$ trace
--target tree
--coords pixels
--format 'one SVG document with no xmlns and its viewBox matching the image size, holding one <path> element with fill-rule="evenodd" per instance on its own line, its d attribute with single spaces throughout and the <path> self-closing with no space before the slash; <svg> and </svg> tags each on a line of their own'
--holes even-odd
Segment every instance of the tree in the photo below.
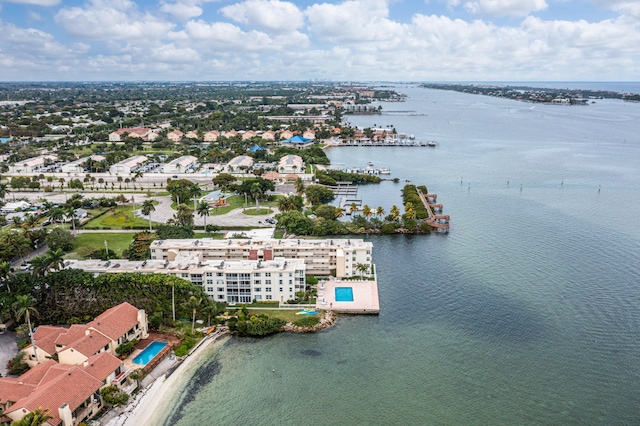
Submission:
<svg viewBox="0 0 640 426">
<path fill-rule="evenodd" d="M 30 264 L 29 268 L 34 276 L 41 276 L 45 275 L 48 270 L 49 265 L 48 264 L 49 260 L 46 255 L 39 255 L 41 256 L 36 256 L 30 259 L 29 264 Z"/>
<path fill-rule="evenodd" d="M 155 211 L 155 207 L 153 201 L 151 200 L 145 200 L 142 205 L 142 209 L 141 210 L 144 215 L 148 216 L 149 224 L 149 231 L 151 232 L 153 231 L 151 217 L 151 213 Z"/>
<path fill-rule="evenodd" d="M 115 385 L 111 385 L 106 387 L 102 388 L 100 392 L 103 400 L 106 404 L 113 406 L 123 406 L 127 404 L 129 399 L 129 395 L 125 392 L 121 390 Z"/>
<path fill-rule="evenodd" d="M 356 203 L 354 202 L 350 203 L 349 212 L 352 214 L 356 213 L 359 209 Z"/>
<path fill-rule="evenodd" d="M 199 216 L 204 218 L 204 229 L 206 230 L 207 225 L 206 221 L 207 216 L 211 215 L 210 214 L 210 207 L 207 201 L 203 200 L 198 203 L 197 208 L 197 213 Z"/>
<path fill-rule="evenodd" d="M 67 230 L 60 228 L 55 228 L 48 234 L 45 240 L 47 244 L 51 250 L 61 249 L 66 252 L 66 251 L 70 251 L 73 247 L 74 240 L 74 236 Z"/>
<path fill-rule="evenodd" d="M 186 204 L 180 204 L 176 212 L 173 217 L 169 219 L 168 223 L 184 227 L 193 227 L 194 221 L 193 214 L 193 210 L 189 208 Z"/>
<path fill-rule="evenodd" d="M 382 206 L 378 206 L 375 212 L 375 215 L 379 217 L 384 217 L 385 213 L 385 211 L 383 207 Z"/>
<path fill-rule="evenodd" d="M 251 189 L 251 195 L 254 199 L 256 203 L 256 211 L 258 214 L 260 210 L 259 205 L 259 200 L 262 196 L 263 195 L 263 191 L 259 183 L 257 182 L 256 182 L 252 184 Z"/>
<path fill-rule="evenodd" d="M 191 332 L 193 333 L 194 332 L 195 324 L 195 320 L 197 311 L 201 304 L 203 299 L 202 298 L 198 298 L 194 296 L 189 297 L 188 306 L 192 311 L 192 328 Z"/>
<path fill-rule="evenodd" d="M 72 226 L 74 236 L 76 233 L 76 227 L 75 225 L 77 216 L 74 207 L 70 204 L 65 210 L 65 216 L 70 219 Z"/>
<path fill-rule="evenodd" d="M 408 201 L 405 205 L 405 218 L 410 219 L 415 219 L 415 209 L 413 203 L 409 202 Z"/>
<path fill-rule="evenodd" d="M 313 205 L 323 203 L 321 204 L 326 204 L 332 201 L 335 197 L 334 193 L 329 189 L 323 186 L 319 185 L 310 185 L 305 189 L 305 193 L 308 201 Z"/>
<path fill-rule="evenodd" d="M 51 209 L 49 213 L 49 217 L 51 221 L 57 224 L 58 222 L 63 220 L 65 213 L 63 209 L 59 207 L 55 207 Z"/>
<path fill-rule="evenodd" d="M 217 186 L 219 188 L 224 191 L 227 191 L 230 185 L 234 183 L 237 179 L 233 176 L 230 174 L 225 173 L 221 173 L 212 179 L 213 184 Z"/>
<path fill-rule="evenodd" d="M 299 177 L 295 180 L 294 184 L 296 192 L 299 195 L 303 195 L 305 192 L 305 185 L 303 180 Z"/>
<path fill-rule="evenodd" d="M 3 283 L 7 288 L 8 293 L 11 293 L 10 282 L 14 276 L 13 272 L 14 272 L 12 265 L 6 261 L 2 261 L 0 264 L 0 283 Z M 0 323 L 2 322 L 0 319 Z"/>
<path fill-rule="evenodd" d="M 372 216 L 373 212 L 371 208 L 367 205 L 364 205 L 362 211 L 362 215 L 368 219 Z"/>
<path fill-rule="evenodd" d="M 390 210 L 390 215 L 393 221 L 397 221 L 400 215 L 400 212 L 397 206 L 395 205 L 393 205 Z"/>
<path fill-rule="evenodd" d="M 52 269 L 56 271 L 61 270 L 64 266 L 64 251 L 60 248 L 54 250 L 50 250 L 46 253 L 47 263 L 47 269 Z"/>
<path fill-rule="evenodd" d="M 196 198 L 201 196 L 203 194 L 199 185 L 194 183 L 188 189 L 189 198 L 194 200 L 194 210 L 198 209 L 197 208 L 196 203 Z"/>
<path fill-rule="evenodd" d="M 207 316 L 208 321 L 207 322 L 208 327 L 212 326 L 211 325 L 211 318 L 216 316 L 219 312 L 218 306 L 217 306 L 216 302 L 212 301 L 203 306 L 202 313 Z"/>
<path fill-rule="evenodd" d="M 36 303 L 36 299 L 32 295 L 29 294 L 25 295 L 18 295 L 13 305 L 17 318 L 19 319 L 24 317 L 28 324 L 30 334 L 30 338 L 34 353 L 37 364 L 39 361 L 33 336 L 33 332 L 31 324 L 31 315 L 38 315 L 38 311 L 35 307 Z"/>
<path fill-rule="evenodd" d="M 11 423 L 12 426 L 40 426 L 44 424 L 49 420 L 53 418 L 49 413 L 49 409 L 40 407 L 33 411 L 28 413 L 19 420 Z"/>
<path fill-rule="evenodd" d="M 12 191 L 10 191 L 7 183 L 0 183 L 0 199 L 4 199 L 6 195 L 10 193 Z"/>
<path fill-rule="evenodd" d="M 368 272 L 369 270 L 369 266 L 366 264 L 361 263 L 357 263 L 355 266 L 356 271 L 360 273 L 360 278 L 362 279 L 364 274 Z"/>
</svg>

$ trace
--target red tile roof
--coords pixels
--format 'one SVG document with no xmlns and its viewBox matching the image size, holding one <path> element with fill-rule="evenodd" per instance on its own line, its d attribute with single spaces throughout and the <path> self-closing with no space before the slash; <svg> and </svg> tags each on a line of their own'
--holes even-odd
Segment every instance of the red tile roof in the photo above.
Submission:
<svg viewBox="0 0 640 426">
<path fill-rule="evenodd" d="M 54 326 L 39 326 L 33 336 L 37 347 L 41 349 L 50 355 L 53 355 L 56 351 L 55 342 L 59 335 L 68 332 L 66 328 Z"/>
<path fill-rule="evenodd" d="M 7 410 L 7 414 L 20 410 L 25 409 L 29 411 L 34 411 L 39 408 L 49 408 L 49 413 L 53 418 L 48 422 L 54 426 L 61 423 L 58 413 L 58 407 L 66 403 L 72 412 L 76 410 L 82 403 L 93 395 L 103 385 L 101 381 L 93 377 L 81 367 L 73 366 L 65 373 L 59 374 L 45 385 L 38 386 L 37 390 L 30 395 L 19 400 Z"/>
<path fill-rule="evenodd" d="M 72 343 L 77 341 L 87 335 L 88 326 L 83 324 L 76 324 L 65 330 L 66 332 L 59 335 L 55 342 L 57 345 L 67 346 Z"/>
<path fill-rule="evenodd" d="M 138 324 L 138 309 L 127 302 L 125 302 L 109 309 L 97 317 L 87 325 L 99 331 L 110 338 L 115 341 Z"/>
<path fill-rule="evenodd" d="M 80 339 L 76 341 L 71 343 L 64 349 L 59 352 L 73 349 L 86 356 L 89 357 L 95 354 L 110 343 L 111 339 L 98 332 L 91 330 L 88 335 L 84 336 Z"/>
<path fill-rule="evenodd" d="M 103 352 L 89 358 L 85 367 L 84 366 L 85 371 L 98 380 L 103 381 L 120 366 L 122 365 L 122 362 L 117 358 L 107 352 Z"/>
</svg>

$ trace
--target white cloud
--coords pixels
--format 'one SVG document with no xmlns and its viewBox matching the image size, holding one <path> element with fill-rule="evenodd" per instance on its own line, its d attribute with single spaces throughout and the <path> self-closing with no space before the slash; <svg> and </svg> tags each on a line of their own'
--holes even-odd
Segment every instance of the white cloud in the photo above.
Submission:
<svg viewBox="0 0 640 426">
<path fill-rule="evenodd" d="M 640 2 L 636 1 L 622 0 L 592 0 L 593 3 L 601 7 L 607 8 L 611 10 L 636 17 L 640 17 Z"/>
<path fill-rule="evenodd" d="M 528 15 L 533 12 L 538 12 L 547 9 L 548 5 L 545 0 L 449 0 L 448 4 L 454 7 L 462 4 L 468 11 L 474 14 L 502 17 L 508 16 L 517 17 L 523 17 Z"/>
<path fill-rule="evenodd" d="M 202 7 L 204 3 L 215 1 L 216 0 L 176 0 L 172 3 L 162 0 L 160 8 L 161 11 L 169 14 L 182 21 L 200 16 L 204 12 Z"/>
<path fill-rule="evenodd" d="M 404 33 L 403 24 L 388 19 L 389 11 L 387 2 L 383 0 L 351 0 L 338 4 L 325 3 L 312 5 L 305 10 L 305 14 L 310 24 L 310 30 L 321 39 L 341 43 L 390 40 Z"/>
<path fill-rule="evenodd" d="M 160 19 L 148 13 L 140 13 L 135 3 L 129 0 L 116 0 L 112 1 L 98 0 L 92 0 L 81 7 L 63 8 L 55 16 L 55 22 L 66 30 L 68 34 L 81 39 L 98 40 L 127 40 L 140 39 L 157 40 L 173 28 L 174 24 Z"/>
<path fill-rule="evenodd" d="M 301 27 L 304 23 L 304 15 L 295 4 L 288 2 L 284 2 L 277 0 L 248 0 L 243 2 L 221 8 L 220 12 L 228 18 L 251 27 L 255 27 L 270 32 L 291 32 Z"/>
<path fill-rule="evenodd" d="M 19 4 L 31 5 L 47 7 L 54 6 L 60 3 L 60 0 L 2 0 L 2 1 Z"/>
</svg>

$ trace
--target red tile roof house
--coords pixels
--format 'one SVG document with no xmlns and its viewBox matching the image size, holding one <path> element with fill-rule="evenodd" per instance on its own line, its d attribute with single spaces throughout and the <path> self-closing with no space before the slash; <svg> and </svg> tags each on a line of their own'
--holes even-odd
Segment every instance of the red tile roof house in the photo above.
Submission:
<svg viewBox="0 0 640 426">
<path fill-rule="evenodd" d="M 31 366 L 44 361 L 57 352 L 60 363 L 76 365 L 83 363 L 91 356 L 103 352 L 109 352 L 116 357 L 116 348 L 123 343 L 136 339 L 148 338 L 148 327 L 146 314 L 144 310 L 140 310 L 128 303 L 125 302 L 106 311 L 87 324 L 73 325 L 68 328 L 49 326 L 39 326 L 34 335 L 35 351 L 38 355 L 36 360 L 33 346 L 29 345 L 22 350 L 26 353 L 25 362 Z"/>
<path fill-rule="evenodd" d="M 47 409 L 52 418 L 44 424 L 54 426 L 74 426 L 96 415 L 103 405 L 100 395 L 100 389 L 111 384 L 114 379 L 121 374 L 123 367 L 120 360 L 108 353 L 104 352 L 89 358 L 80 365 L 71 365 L 59 364 L 52 360 L 48 360 L 36 366 L 18 378 L 0 378 L 0 406 L 3 410 L 5 415 L 13 421 L 19 420 L 30 412 L 40 409 Z"/>
</svg>

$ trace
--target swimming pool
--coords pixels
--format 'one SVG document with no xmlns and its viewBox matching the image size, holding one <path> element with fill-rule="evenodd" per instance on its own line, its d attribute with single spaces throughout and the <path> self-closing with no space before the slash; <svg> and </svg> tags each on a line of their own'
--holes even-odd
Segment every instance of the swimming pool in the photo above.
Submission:
<svg viewBox="0 0 640 426">
<path fill-rule="evenodd" d="M 353 302 L 354 300 L 352 287 L 336 287 L 335 290 L 335 298 L 336 302 Z"/>
<path fill-rule="evenodd" d="M 155 341 L 148 345 L 135 359 L 134 357 L 133 363 L 141 365 L 146 365 L 169 343 L 160 341 Z"/>
</svg>

